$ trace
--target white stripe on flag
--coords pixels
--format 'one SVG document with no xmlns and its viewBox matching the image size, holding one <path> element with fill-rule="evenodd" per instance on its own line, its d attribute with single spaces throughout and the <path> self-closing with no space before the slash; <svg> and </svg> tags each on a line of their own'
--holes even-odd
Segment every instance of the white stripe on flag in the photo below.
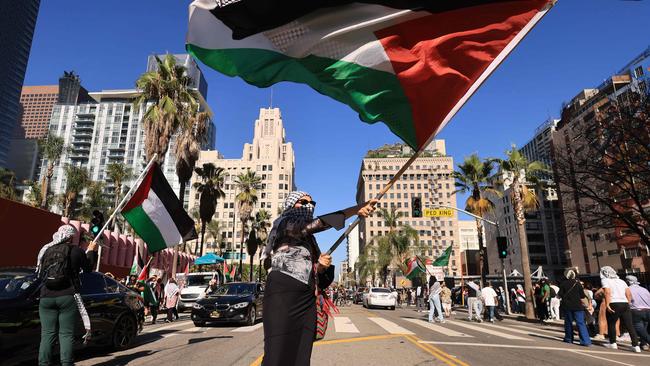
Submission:
<svg viewBox="0 0 650 366">
<path fill-rule="evenodd" d="M 172 218 L 162 202 L 155 193 L 153 189 L 150 189 L 147 199 L 144 200 L 142 204 L 142 208 L 156 226 L 164 239 L 167 247 L 175 246 L 182 238 Z"/>
</svg>

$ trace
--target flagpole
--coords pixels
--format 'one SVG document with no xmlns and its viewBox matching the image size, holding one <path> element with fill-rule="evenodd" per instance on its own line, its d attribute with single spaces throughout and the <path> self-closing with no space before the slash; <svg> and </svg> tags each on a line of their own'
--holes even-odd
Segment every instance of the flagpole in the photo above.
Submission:
<svg viewBox="0 0 650 366">
<path fill-rule="evenodd" d="M 141 181 L 155 161 L 157 157 L 157 153 L 156 152 L 137 179 L 135 183 L 129 190 L 115 209 L 100 231 L 98 232 L 97 236 L 102 235 L 116 215 L 122 208 L 125 203 L 130 199 L 135 189 L 139 187 Z M 102 248 L 107 245 L 100 243 L 95 271 L 99 271 L 100 264 L 101 260 Z M 95 236 L 95 241 L 97 238 Z"/>
</svg>

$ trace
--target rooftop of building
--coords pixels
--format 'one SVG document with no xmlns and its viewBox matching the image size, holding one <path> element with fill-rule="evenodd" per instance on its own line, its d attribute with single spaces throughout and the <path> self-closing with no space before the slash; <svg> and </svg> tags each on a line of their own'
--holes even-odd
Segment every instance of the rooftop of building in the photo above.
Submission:
<svg viewBox="0 0 650 366">
<path fill-rule="evenodd" d="M 376 149 L 368 151 L 364 157 L 365 159 L 378 158 L 410 158 L 416 153 L 411 147 L 403 143 L 395 143 L 393 144 L 386 144 Z M 420 157 L 442 157 L 446 156 L 444 142 L 443 140 L 435 140 L 421 152 Z"/>
</svg>

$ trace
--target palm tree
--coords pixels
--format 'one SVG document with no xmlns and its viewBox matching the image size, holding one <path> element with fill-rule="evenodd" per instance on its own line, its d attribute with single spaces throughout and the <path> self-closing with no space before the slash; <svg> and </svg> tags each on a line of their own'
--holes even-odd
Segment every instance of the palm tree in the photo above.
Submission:
<svg viewBox="0 0 650 366">
<path fill-rule="evenodd" d="M 225 194 L 222 189 L 224 182 L 223 168 L 217 167 L 211 163 L 206 163 L 201 167 L 194 169 L 202 181 L 194 183 L 194 187 L 200 195 L 199 204 L 199 213 L 201 220 L 201 235 L 200 250 L 199 254 L 203 255 L 203 247 L 206 225 L 211 221 L 216 209 L 218 199 L 223 198 Z"/>
<path fill-rule="evenodd" d="M 196 111 L 198 105 L 194 105 L 182 121 L 180 125 L 180 133 L 177 138 L 174 152 L 176 159 L 176 173 L 179 179 L 180 184 L 179 195 L 179 200 L 184 203 L 184 197 L 186 184 L 191 178 L 202 146 L 207 139 L 208 126 L 209 120 L 209 114 L 205 112 L 200 112 Z"/>
<path fill-rule="evenodd" d="M 511 149 L 506 152 L 507 159 L 495 159 L 499 166 L 501 172 L 508 175 L 508 179 L 512 179 L 510 186 L 510 195 L 518 228 L 518 232 L 526 297 L 526 317 L 529 319 L 535 319 L 533 300 L 533 295 L 527 238 L 525 226 L 525 211 L 534 210 L 538 208 L 539 204 L 535 190 L 528 189 L 527 183 L 537 184 L 540 183 L 535 173 L 546 172 L 548 171 L 544 164 L 538 161 L 529 162 L 517 149 L 515 145 L 512 145 Z"/>
<path fill-rule="evenodd" d="M 0 168 L 0 198 L 3 198 L 11 200 L 16 200 L 15 175 L 13 171 L 4 168 Z"/>
<path fill-rule="evenodd" d="M 397 209 L 393 206 L 391 206 L 390 210 L 383 208 L 379 208 L 377 212 L 379 216 L 384 219 L 384 225 L 389 227 L 391 234 L 397 226 L 399 218 L 403 217 L 403 212 L 395 210 Z"/>
<path fill-rule="evenodd" d="M 465 158 L 463 163 L 458 165 L 458 170 L 453 172 L 456 190 L 452 193 L 470 193 L 465 204 L 465 210 L 480 217 L 492 211 L 495 207 L 494 203 L 485 197 L 485 193 L 491 193 L 498 196 L 501 194 L 492 184 L 492 172 L 494 168 L 494 160 L 481 160 L 477 154 L 473 154 Z M 476 219 L 476 223 L 478 234 L 480 261 L 479 259 L 479 264 L 481 275 L 481 281 L 484 282 L 485 276 L 488 272 L 488 268 L 483 237 L 483 223 L 481 219 Z"/>
<path fill-rule="evenodd" d="M 110 205 L 110 201 L 104 196 L 105 188 L 105 183 L 98 181 L 90 181 L 86 189 L 86 193 L 84 199 L 80 212 L 80 217 L 85 221 L 90 221 L 92 218 L 92 211 L 97 210 L 104 213 Z"/>
<path fill-rule="evenodd" d="M 152 102 L 145 112 L 143 118 L 145 141 L 145 153 L 148 161 L 156 154 L 159 165 L 163 163 L 172 135 L 176 132 L 184 117 L 184 111 L 197 103 L 189 86 L 191 80 L 186 72 L 186 68 L 182 65 L 177 65 L 175 57 L 169 53 L 162 60 L 156 56 L 157 70 L 143 73 L 136 82 L 136 88 L 142 92 L 134 102 L 134 107 L 146 106 L 147 102 Z"/>
<path fill-rule="evenodd" d="M 221 253 L 221 245 L 220 247 L 221 240 L 221 236 L 222 226 L 220 221 L 218 220 L 213 220 L 207 224 L 206 230 L 213 241 L 213 244 L 217 245 L 220 249 L 220 255 Z"/>
<path fill-rule="evenodd" d="M 372 259 L 370 253 L 370 247 L 366 247 L 365 251 L 359 255 L 355 267 L 357 267 L 359 272 L 360 281 L 363 280 L 363 285 L 365 286 L 368 277 L 371 277 L 371 280 L 373 287 L 375 283 L 375 278 L 377 267 L 375 260 Z"/>
<path fill-rule="evenodd" d="M 70 215 L 74 214 L 74 211 L 78 194 L 88 185 L 89 179 L 88 171 L 82 167 L 71 165 L 65 165 L 65 172 L 67 183 L 66 189 L 64 195 L 64 207 L 63 216 L 67 217 L 71 217 Z"/>
<path fill-rule="evenodd" d="M 270 220 L 271 216 L 269 212 L 264 209 L 260 209 L 252 219 L 251 228 L 251 232 L 255 232 L 256 242 L 257 247 L 253 248 L 249 246 L 247 250 L 250 257 L 250 265 L 253 269 L 253 257 L 258 250 L 257 246 L 261 250 L 268 236 L 268 230 L 270 226 Z M 260 261 L 258 265 L 258 280 L 261 279 L 261 254 L 260 256 Z M 250 277 L 251 283 L 253 279 L 251 270 Z M 254 243 L 250 243 L 251 246 Z"/>
<path fill-rule="evenodd" d="M 127 166 L 121 162 L 114 162 L 108 164 L 106 168 L 106 174 L 108 178 L 112 181 L 115 187 L 115 193 L 113 209 L 116 210 L 121 198 L 123 183 L 132 179 L 133 177 L 132 168 Z"/>
<path fill-rule="evenodd" d="M 43 159 L 47 161 L 47 168 L 44 176 L 42 180 L 41 195 L 41 200 L 40 207 L 43 209 L 47 209 L 47 203 L 49 192 L 49 187 L 51 179 L 54 173 L 54 168 L 57 163 L 63 154 L 67 149 L 63 138 L 49 133 L 45 140 L 40 141 L 39 144 L 41 145 L 40 149 L 43 153 Z"/>
<path fill-rule="evenodd" d="M 239 268 L 242 269 L 243 251 L 245 236 L 246 225 L 251 216 L 253 208 L 258 199 L 257 191 L 261 188 L 261 177 L 257 175 L 254 171 L 248 170 L 245 173 L 239 174 L 235 180 L 235 183 L 239 191 L 236 197 L 237 202 L 239 203 L 238 210 L 239 215 L 242 226 L 241 234 L 242 236 L 240 248 Z"/>
</svg>

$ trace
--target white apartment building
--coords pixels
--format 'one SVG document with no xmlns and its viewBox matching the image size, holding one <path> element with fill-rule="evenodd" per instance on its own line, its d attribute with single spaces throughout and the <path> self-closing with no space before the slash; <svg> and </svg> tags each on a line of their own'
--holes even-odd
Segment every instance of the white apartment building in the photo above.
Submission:
<svg viewBox="0 0 650 366">
<path fill-rule="evenodd" d="M 228 250 L 236 252 L 227 256 L 231 258 L 238 258 L 241 242 L 241 222 L 238 216 L 236 199 L 237 189 L 235 182 L 238 175 L 250 170 L 262 178 L 262 188 L 258 192 L 258 201 L 254 207 L 253 216 L 259 209 L 266 209 L 271 215 L 271 223 L 278 217 L 283 203 L 287 195 L 295 189 L 295 157 L 291 141 L 287 143 L 280 108 L 261 108 L 254 125 L 254 134 L 252 143 L 246 143 L 243 148 L 242 157 L 238 159 L 226 159 L 217 151 L 202 151 L 196 165 L 198 167 L 205 163 L 212 163 L 216 166 L 224 169 L 225 181 L 223 189 L 225 197 L 219 201 L 213 220 L 219 220 L 224 229 L 221 233 L 221 244 L 226 245 Z M 198 208 L 199 194 L 193 188 L 189 197 L 189 212 Z M 200 179 L 195 173 L 192 179 L 192 184 Z M 247 249 L 244 245 L 244 257 Z"/>
</svg>

